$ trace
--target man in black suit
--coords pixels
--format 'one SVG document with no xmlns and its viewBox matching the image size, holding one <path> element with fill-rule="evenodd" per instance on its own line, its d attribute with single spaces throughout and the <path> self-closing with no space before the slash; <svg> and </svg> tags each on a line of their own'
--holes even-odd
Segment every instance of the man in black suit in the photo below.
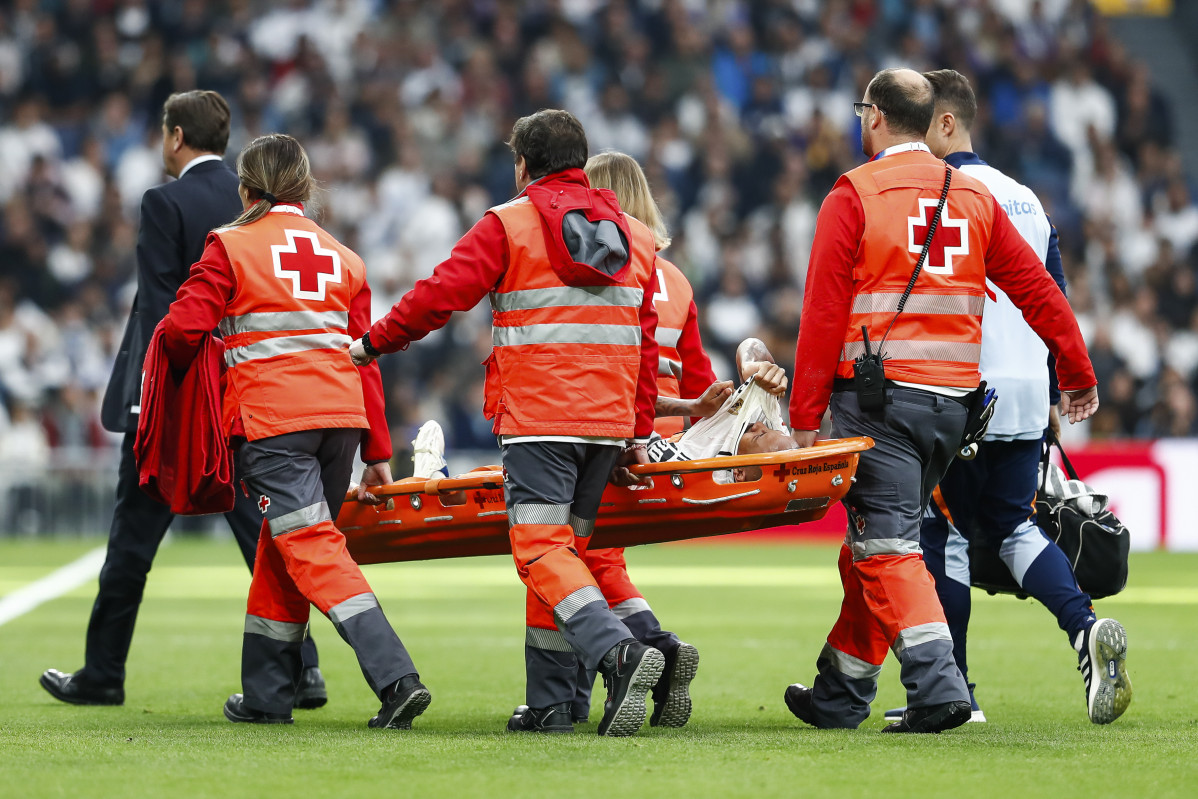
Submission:
<svg viewBox="0 0 1198 799">
<path fill-rule="evenodd" d="M 143 196 L 137 249 L 138 289 L 102 406 L 102 423 L 107 430 L 124 433 L 116 499 L 107 552 L 87 632 L 85 666 L 71 675 L 51 668 L 42 674 L 40 684 L 57 699 L 74 704 L 119 705 L 124 703 L 125 665 L 147 576 L 157 550 L 174 514 L 140 490 L 133 448 L 140 408 L 142 366 L 152 333 L 171 305 L 192 264 L 200 259 L 209 231 L 233 220 L 242 212 L 237 175 L 221 160 L 229 137 L 230 111 L 226 101 L 215 91 L 193 91 L 171 95 L 163 106 L 163 160 L 167 173 L 179 179 L 147 190 Z M 224 514 L 252 572 L 262 516 L 254 501 L 238 490 L 234 510 Z M 313 641 L 306 639 L 302 652 L 305 667 L 296 694 L 296 707 L 320 707 L 328 700 Z"/>
</svg>

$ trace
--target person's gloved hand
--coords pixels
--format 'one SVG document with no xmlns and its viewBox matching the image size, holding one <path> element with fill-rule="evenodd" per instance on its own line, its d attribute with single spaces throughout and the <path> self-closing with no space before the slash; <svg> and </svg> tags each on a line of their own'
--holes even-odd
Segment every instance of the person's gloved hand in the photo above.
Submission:
<svg viewBox="0 0 1198 799">
<path fill-rule="evenodd" d="M 361 338 L 353 342 L 349 347 L 349 354 L 353 362 L 357 366 L 365 366 L 370 364 L 375 358 L 366 353 Z"/>
</svg>

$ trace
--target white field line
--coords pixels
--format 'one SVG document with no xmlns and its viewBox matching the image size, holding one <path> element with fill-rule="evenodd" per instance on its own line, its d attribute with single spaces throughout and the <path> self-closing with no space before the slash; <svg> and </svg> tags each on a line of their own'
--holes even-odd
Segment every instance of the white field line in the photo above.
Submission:
<svg viewBox="0 0 1198 799">
<path fill-rule="evenodd" d="M 96 578 L 105 560 L 106 546 L 102 546 L 90 551 L 76 560 L 58 569 L 45 577 L 18 589 L 0 599 L 0 626 L 29 612 L 44 603 L 57 598 L 85 583 Z"/>
</svg>

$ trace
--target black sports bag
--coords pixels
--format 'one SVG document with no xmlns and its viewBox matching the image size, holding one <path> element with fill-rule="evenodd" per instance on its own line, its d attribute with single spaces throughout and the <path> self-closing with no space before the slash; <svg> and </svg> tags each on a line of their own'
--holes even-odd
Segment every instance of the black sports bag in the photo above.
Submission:
<svg viewBox="0 0 1198 799">
<path fill-rule="evenodd" d="M 1036 502 L 1036 521 L 1045 534 L 1058 545 L 1070 561 L 1081 589 L 1095 600 L 1116 594 L 1126 587 L 1130 544 L 1128 531 L 1109 509 L 1107 496 L 1096 491 L 1080 480 L 1056 437 L 1049 432 L 1040 463 L 1040 482 Z M 1018 585 L 995 549 L 970 542 L 971 584 L 992 594 L 1005 593 L 1027 599 L 1027 594 Z M 1052 446 L 1057 447 L 1065 468 L 1064 472 L 1048 460 Z"/>
</svg>

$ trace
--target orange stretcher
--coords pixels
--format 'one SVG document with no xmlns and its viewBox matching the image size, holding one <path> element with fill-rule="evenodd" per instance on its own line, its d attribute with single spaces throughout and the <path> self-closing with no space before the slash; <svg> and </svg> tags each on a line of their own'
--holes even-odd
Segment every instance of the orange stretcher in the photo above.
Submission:
<svg viewBox="0 0 1198 799">
<path fill-rule="evenodd" d="M 858 464 L 859 453 L 874 446 L 871 438 L 863 437 L 822 441 L 809 449 L 632 466 L 634 474 L 653 476 L 653 487 L 606 487 L 590 545 L 593 549 L 634 546 L 732 533 L 817 520 L 848 491 Z M 385 504 L 373 505 L 358 502 L 353 492 L 348 493 L 336 523 L 346 536 L 349 553 L 361 564 L 408 561 L 511 553 L 501 471 L 496 467 L 486 467 L 453 478 L 409 478 L 371 490 L 374 495 L 387 497 Z M 762 467 L 762 477 L 756 481 L 716 483 L 715 472 L 749 466 Z"/>
</svg>

